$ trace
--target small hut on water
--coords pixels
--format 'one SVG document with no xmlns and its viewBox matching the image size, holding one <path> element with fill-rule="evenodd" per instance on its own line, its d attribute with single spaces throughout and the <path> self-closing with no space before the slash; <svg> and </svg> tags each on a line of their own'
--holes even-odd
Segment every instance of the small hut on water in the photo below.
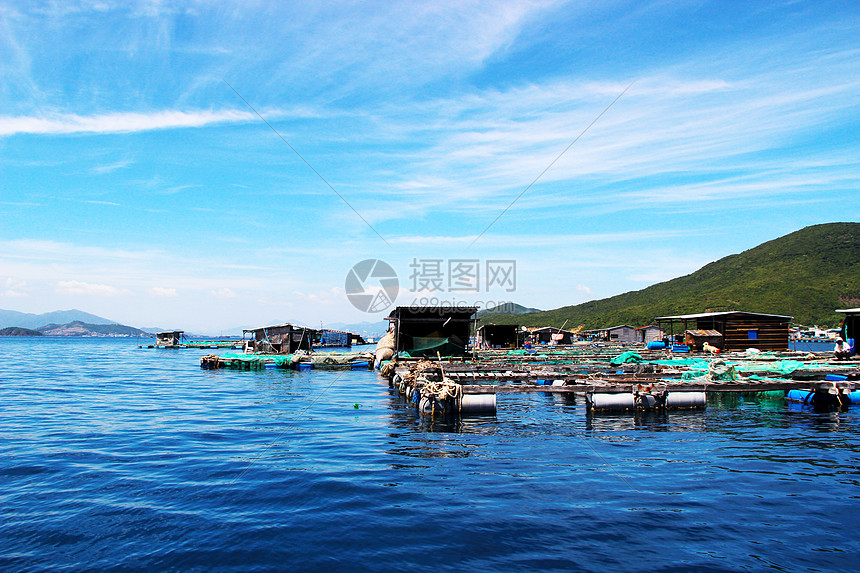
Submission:
<svg viewBox="0 0 860 573">
<path fill-rule="evenodd" d="M 851 346 L 852 354 L 858 354 L 857 344 L 860 333 L 860 308 L 854 308 L 850 309 L 840 309 L 835 311 L 845 315 L 841 325 L 840 332 L 841 337 Z"/>
<path fill-rule="evenodd" d="M 686 343 L 691 345 L 696 350 L 700 350 L 705 341 L 723 351 L 741 351 L 752 347 L 765 351 L 779 351 L 788 350 L 789 340 L 789 322 L 793 317 L 789 316 L 737 311 L 728 311 L 657 317 L 654 321 L 672 338 L 677 333 L 683 335 Z"/>
<path fill-rule="evenodd" d="M 655 325 L 648 325 L 636 328 L 636 341 L 646 344 L 651 342 L 660 341 L 664 338 L 664 331 Z"/>
<path fill-rule="evenodd" d="M 412 356 L 436 356 L 437 352 L 443 356 L 452 356 L 465 355 L 471 333 L 475 327 L 477 307 L 423 307 L 401 306 L 391 311 L 387 319 L 393 327 L 395 339 L 394 348 L 395 353 L 404 352 Z"/>
<path fill-rule="evenodd" d="M 316 336 L 314 340 L 315 346 L 324 347 L 349 347 L 352 345 L 353 337 L 349 332 L 330 329 L 323 329 L 316 332 Z"/>
<path fill-rule="evenodd" d="M 480 326 L 477 330 L 476 343 L 477 348 L 487 348 L 516 349 L 520 347 L 521 335 L 519 326 L 515 325 L 504 325 L 488 324 Z"/>
<path fill-rule="evenodd" d="M 312 351 L 312 341 L 317 331 L 309 328 L 286 323 L 282 324 L 243 330 L 243 337 L 246 352 L 258 353 L 291 354 L 299 350 Z M 247 341 L 246 335 L 250 335 Z"/>
<path fill-rule="evenodd" d="M 635 327 L 628 325 L 618 325 L 601 330 L 601 338 L 611 342 L 636 342 L 638 339 L 636 329 Z"/>
<path fill-rule="evenodd" d="M 533 343 L 538 344 L 568 345 L 573 344 L 576 334 L 571 331 L 553 327 L 543 327 L 529 330 Z"/>
<path fill-rule="evenodd" d="M 176 330 L 174 331 L 165 331 L 156 333 L 156 341 L 154 345 L 167 348 L 180 346 L 184 337 L 184 331 L 180 330 Z"/>
</svg>

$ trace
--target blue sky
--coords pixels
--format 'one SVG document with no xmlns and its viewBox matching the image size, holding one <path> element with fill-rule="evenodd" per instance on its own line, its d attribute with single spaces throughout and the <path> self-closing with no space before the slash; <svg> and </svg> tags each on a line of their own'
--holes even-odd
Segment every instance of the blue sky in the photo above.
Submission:
<svg viewBox="0 0 860 573">
<path fill-rule="evenodd" d="M 288 319 L 309 324 L 379 319 L 352 307 L 345 294 L 345 278 L 352 265 L 369 257 L 387 261 L 401 278 L 399 305 L 425 295 L 456 302 L 513 300 L 531 307 L 552 308 L 609 296 L 689 273 L 709 262 L 815 223 L 858 220 L 860 167 L 860 7 L 856 2 L 330 2 L 325 4 L 232 2 L 4 2 L 0 15 L 0 308 L 36 313 L 76 307 L 127 324 L 212 332 Z M 516 290 L 410 293 L 410 263 L 414 261 L 516 260 Z M 537 178 L 536 182 L 475 242 L 475 238 Z M 308 167 L 256 112 L 314 168 Z"/>
</svg>

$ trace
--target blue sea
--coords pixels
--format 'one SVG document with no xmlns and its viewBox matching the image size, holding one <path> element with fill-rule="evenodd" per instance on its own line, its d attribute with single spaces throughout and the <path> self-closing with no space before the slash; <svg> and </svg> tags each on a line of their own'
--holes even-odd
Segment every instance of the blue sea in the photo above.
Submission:
<svg viewBox="0 0 860 573">
<path fill-rule="evenodd" d="M 452 419 L 422 417 L 373 372 L 200 370 L 199 357 L 213 351 L 140 349 L 134 339 L 0 338 L 0 570 L 10 571 L 622 571 L 856 571 L 860 565 L 860 409 L 822 414 L 781 401 L 730 396 L 712 398 L 706 412 L 587 416 L 583 402 L 549 394 L 500 395 L 496 416 Z"/>
</svg>

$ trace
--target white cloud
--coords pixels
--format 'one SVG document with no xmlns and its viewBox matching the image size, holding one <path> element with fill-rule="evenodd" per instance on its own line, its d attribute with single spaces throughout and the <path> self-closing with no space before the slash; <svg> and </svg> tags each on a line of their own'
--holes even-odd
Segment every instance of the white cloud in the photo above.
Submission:
<svg viewBox="0 0 860 573">
<path fill-rule="evenodd" d="M 231 299 L 237 296 L 235 292 L 231 288 L 224 288 L 216 289 L 211 291 L 211 294 L 220 299 Z"/>
<path fill-rule="evenodd" d="M 175 288 L 153 287 L 146 291 L 151 295 L 149 296 L 158 297 L 172 298 L 177 296 L 177 291 Z"/>
<path fill-rule="evenodd" d="M 89 283 L 75 280 L 69 281 L 58 281 L 56 291 L 62 294 L 98 296 L 103 296 L 112 297 L 133 294 L 128 289 L 120 289 L 109 285 L 93 283 Z"/>
<path fill-rule="evenodd" d="M 19 280 L 11 277 L 7 277 L 0 281 L 0 287 L 5 287 L 5 289 L 0 296 L 8 297 L 12 298 L 29 296 L 27 292 L 28 288 L 26 281 Z"/>
<path fill-rule="evenodd" d="M 28 296 L 27 294 L 23 292 L 17 291 L 10 289 L 6 289 L 8 290 L 3 291 L 2 296 L 7 297 L 13 298 L 18 297 L 24 297 Z"/>
</svg>

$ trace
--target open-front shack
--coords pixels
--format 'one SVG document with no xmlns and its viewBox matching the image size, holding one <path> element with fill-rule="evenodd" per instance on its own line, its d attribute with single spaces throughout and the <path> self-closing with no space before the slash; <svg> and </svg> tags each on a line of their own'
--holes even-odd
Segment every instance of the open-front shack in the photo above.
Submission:
<svg viewBox="0 0 860 573">
<path fill-rule="evenodd" d="M 243 339 L 246 352 L 253 353 L 292 354 L 298 350 L 311 351 L 315 331 L 309 328 L 286 323 L 282 324 L 243 330 Z"/>
<path fill-rule="evenodd" d="M 857 344 L 860 333 L 860 308 L 855 308 L 851 309 L 842 309 L 835 311 L 845 315 L 840 328 L 840 336 L 851 346 L 852 354 L 856 355 L 858 352 Z"/>
<path fill-rule="evenodd" d="M 165 331 L 156 333 L 156 346 L 169 348 L 178 346 L 182 344 L 182 340 L 184 337 L 184 331 L 180 330 L 176 330 L 174 331 Z"/>
<path fill-rule="evenodd" d="M 754 348 L 764 351 L 779 351 L 788 350 L 789 338 L 789 322 L 793 317 L 789 316 L 737 311 L 717 312 L 657 317 L 655 320 L 658 326 L 671 337 L 682 334 L 685 340 L 693 340 L 707 338 L 708 343 L 724 351 L 742 351 L 748 348 Z M 688 331 L 712 331 L 703 336 L 688 335 Z"/>
<path fill-rule="evenodd" d="M 471 333 L 477 321 L 474 317 L 478 307 L 421 307 L 401 306 L 392 310 L 387 319 L 393 327 L 394 337 L 394 350 L 398 353 L 403 352 L 411 356 L 434 356 L 438 353 L 443 356 L 452 356 L 465 355 Z"/>
<path fill-rule="evenodd" d="M 516 349 L 520 347 L 521 331 L 517 325 L 506 325 L 488 324 L 480 326 L 477 330 L 476 347 L 481 348 Z"/>
</svg>

